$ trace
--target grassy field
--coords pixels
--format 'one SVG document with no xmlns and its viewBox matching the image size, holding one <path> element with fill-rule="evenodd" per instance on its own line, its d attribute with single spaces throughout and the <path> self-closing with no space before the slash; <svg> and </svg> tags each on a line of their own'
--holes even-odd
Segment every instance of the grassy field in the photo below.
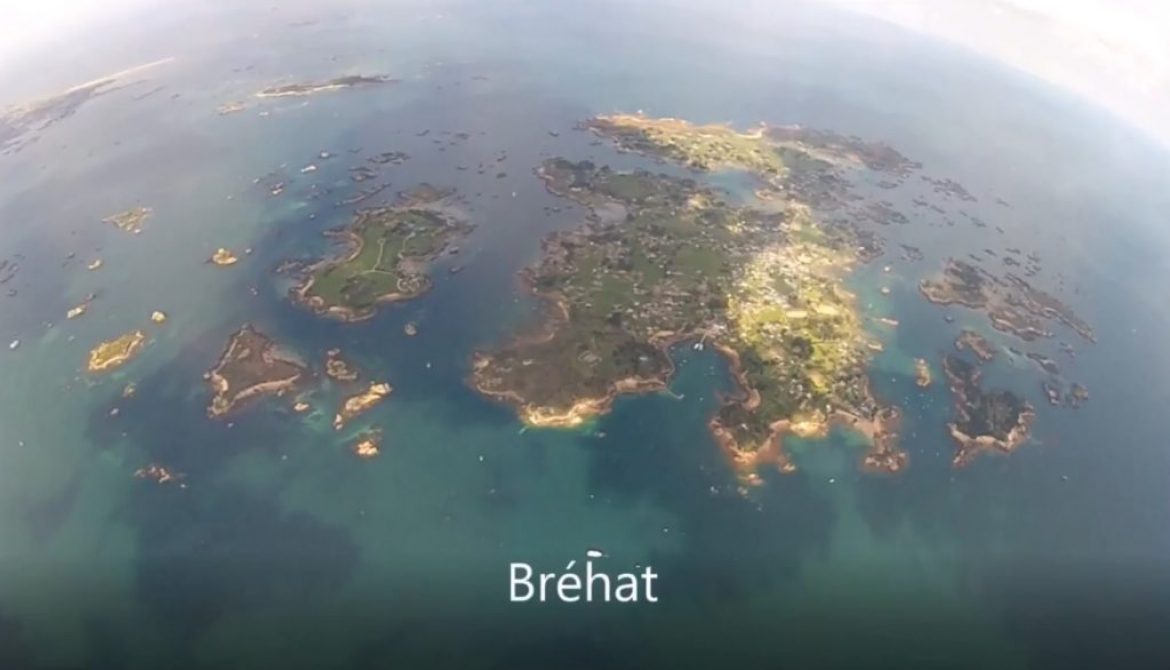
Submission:
<svg viewBox="0 0 1170 670">
<path fill-rule="evenodd" d="M 347 257 L 323 265 L 314 273 L 307 297 L 320 299 L 327 306 L 338 306 L 354 310 L 368 310 L 381 299 L 397 294 L 409 297 L 422 292 L 428 284 L 423 271 L 427 263 L 443 250 L 454 236 L 462 234 L 466 227 L 435 212 L 419 209 L 385 209 L 363 212 L 347 230 L 356 247 Z"/>
</svg>

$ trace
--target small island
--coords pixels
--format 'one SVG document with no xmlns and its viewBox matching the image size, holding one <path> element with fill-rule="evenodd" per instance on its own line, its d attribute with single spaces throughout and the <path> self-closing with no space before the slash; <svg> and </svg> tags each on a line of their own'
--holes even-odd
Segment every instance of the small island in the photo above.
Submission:
<svg viewBox="0 0 1170 670">
<path fill-rule="evenodd" d="M 105 223 L 111 224 L 123 231 L 137 234 L 141 232 L 143 223 L 152 215 L 153 211 L 151 208 L 143 207 L 135 207 L 107 217 L 102 220 Z"/>
<path fill-rule="evenodd" d="M 346 423 L 380 403 L 383 399 L 390 395 L 392 391 L 391 385 L 387 383 L 371 383 L 367 389 L 344 399 L 333 421 L 334 430 L 341 430 Z"/>
<path fill-rule="evenodd" d="M 922 294 L 928 301 L 939 305 L 957 304 L 986 313 L 994 328 L 1014 335 L 1026 341 L 1052 337 L 1053 333 L 1047 327 L 1047 321 L 1056 321 L 1065 325 L 1087 341 L 1096 341 L 1090 326 L 1066 305 L 1055 297 L 1031 285 L 1023 278 L 1011 273 L 997 276 L 968 262 L 951 258 L 947 263 L 940 277 L 922 280 L 919 287 Z"/>
<path fill-rule="evenodd" d="M 956 467 L 966 466 L 982 452 L 1012 453 L 1029 438 L 1030 427 L 1035 414 L 1031 405 L 1011 391 L 984 392 L 980 384 L 982 373 L 977 366 L 953 355 L 946 355 L 944 359 L 944 370 L 954 401 L 956 419 L 948 425 L 948 431 L 958 446 L 952 463 Z"/>
<path fill-rule="evenodd" d="M 984 337 L 976 331 L 965 329 L 959 335 L 954 342 L 955 349 L 959 351 L 970 350 L 981 362 L 988 362 L 994 359 L 996 354 L 996 347 Z"/>
<path fill-rule="evenodd" d="M 297 387 L 307 373 L 305 365 L 295 356 L 282 350 L 275 342 L 249 324 L 245 325 L 231 336 L 223 353 L 214 367 L 205 376 L 213 394 L 212 399 L 207 411 L 210 418 L 221 418 L 241 408 L 250 400 L 266 395 L 280 395 Z"/>
<path fill-rule="evenodd" d="M 120 367 L 134 358 L 140 353 L 146 342 L 146 335 L 140 330 L 134 330 L 108 341 L 102 342 L 91 350 L 88 359 L 87 370 L 91 373 L 105 373 Z"/>
<path fill-rule="evenodd" d="M 325 363 L 325 372 L 326 376 L 336 381 L 343 382 L 352 382 L 358 380 L 359 372 L 342 357 L 341 349 L 332 348 L 326 352 Z"/>
<path fill-rule="evenodd" d="M 244 111 L 246 107 L 241 101 L 232 101 L 219 105 L 216 109 L 217 115 L 224 116 Z"/>
<path fill-rule="evenodd" d="M 142 479 L 148 479 L 159 484 L 165 484 L 173 482 L 179 482 L 186 477 L 181 473 L 177 473 L 162 465 L 156 464 L 151 464 L 138 469 L 134 473 L 135 478 Z"/>
<path fill-rule="evenodd" d="M 306 82 L 275 86 L 266 88 L 256 93 L 255 98 L 268 98 L 298 96 L 305 96 L 323 92 L 333 91 L 356 87 L 380 85 L 395 83 L 399 80 L 383 75 L 351 75 L 318 82 Z"/>
<path fill-rule="evenodd" d="M 1059 376 L 1061 372 L 1059 365 L 1051 358 L 1045 355 L 1035 352 L 1027 352 L 1024 356 L 1037 365 L 1039 369 L 1048 374 L 1054 376 Z"/>
<path fill-rule="evenodd" d="M 77 305 L 66 311 L 66 318 L 70 320 L 77 318 L 87 313 L 89 307 L 96 298 L 97 297 L 95 293 L 90 293 Z"/>
<path fill-rule="evenodd" d="M 380 454 L 380 448 L 382 437 L 382 431 L 377 429 L 361 432 L 353 442 L 351 446 L 351 450 L 353 454 L 362 459 L 367 460 L 375 457 Z"/>
<path fill-rule="evenodd" d="M 933 379 L 931 369 L 928 362 L 922 358 L 917 358 L 915 362 L 916 385 L 921 388 L 928 388 L 932 383 Z"/>
<path fill-rule="evenodd" d="M 1057 381 L 1051 380 L 1044 380 L 1041 384 L 1042 391 L 1044 392 L 1046 398 L 1051 406 L 1056 407 L 1060 407 L 1064 405 L 1064 394 L 1061 386 Z"/>
<path fill-rule="evenodd" d="M 372 317 L 380 304 L 412 299 L 424 294 L 433 283 L 428 273 L 432 262 L 450 248 L 453 243 L 469 234 L 474 227 L 454 208 L 446 204 L 450 193 L 431 189 L 424 193 L 416 190 L 394 206 L 359 211 L 349 226 L 326 233 L 350 246 L 350 251 L 340 258 L 328 258 L 306 269 L 303 280 L 290 293 L 293 300 L 320 315 L 345 321 L 358 321 Z"/>
<path fill-rule="evenodd" d="M 239 260 L 237 256 L 227 248 L 219 247 L 208 260 L 209 263 L 222 267 L 236 264 Z"/>
<path fill-rule="evenodd" d="M 1050 405 L 1054 407 L 1066 407 L 1072 409 L 1079 409 L 1089 398 L 1089 391 L 1084 385 L 1075 382 L 1071 384 L 1066 392 L 1060 379 L 1056 378 L 1042 380 L 1041 387 Z"/>
</svg>

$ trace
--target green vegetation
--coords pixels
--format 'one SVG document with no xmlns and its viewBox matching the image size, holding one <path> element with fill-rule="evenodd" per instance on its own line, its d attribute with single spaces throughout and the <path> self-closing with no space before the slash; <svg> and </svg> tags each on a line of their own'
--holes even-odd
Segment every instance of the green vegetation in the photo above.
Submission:
<svg viewBox="0 0 1170 670">
<path fill-rule="evenodd" d="M 666 349 L 677 341 L 711 342 L 739 358 L 742 392 L 759 405 L 751 408 L 743 398 L 726 402 L 720 417 L 746 449 L 760 448 L 769 438 L 772 423 L 803 414 L 825 422 L 825 405 L 866 412 L 869 400 L 862 368 L 866 350 L 859 319 L 839 279 L 853 259 L 849 244 L 821 231 L 805 207 L 793 206 L 786 212 L 768 213 L 728 205 L 717 193 L 686 180 L 639 171 L 620 174 L 586 161 L 575 163 L 559 159 L 546 161 L 540 171 L 550 191 L 606 212 L 617 205 L 628 214 L 624 221 L 605 221 L 599 216 L 580 228 L 549 237 L 541 262 L 526 273 L 533 290 L 548 302 L 551 315 L 540 331 L 478 359 L 473 382 L 482 392 L 514 402 L 528 422 L 540 425 L 576 425 L 588 414 L 603 411 L 615 394 L 663 387 L 673 371 Z"/>
<path fill-rule="evenodd" d="M 470 233 L 471 225 L 439 208 L 414 206 L 373 209 L 360 212 L 350 226 L 332 234 L 351 243 L 353 251 L 344 258 L 327 260 L 314 267 L 305 282 L 293 292 L 300 302 L 321 313 L 349 320 L 370 317 L 378 303 L 414 298 L 425 292 L 431 283 L 427 273 L 430 261 L 437 257 L 456 239 Z"/>
<path fill-rule="evenodd" d="M 516 406 L 526 423 L 570 427 L 608 409 L 615 395 L 664 388 L 673 372 L 667 349 L 679 341 L 717 347 L 731 362 L 739 393 L 725 399 L 711 426 L 716 438 L 748 472 L 764 461 L 791 470 L 779 440 L 784 434 L 823 435 L 832 422 L 842 422 L 872 438 L 864 467 L 893 472 L 905 465 L 905 455 L 894 446 L 901 413 L 877 405 L 870 395 L 865 367 L 874 344 L 866 338 L 851 295 L 842 286 L 843 275 L 878 248 L 878 242 L 843 226 L 826 227 L 811 208 L 842 203 L 847 185 L 840 168 L 862 166 L 901 175 L 914 166 L 888 147 L 798 128 L 759 128 L 744 134 L 724 125 L 695 125 L 679 119 L 654 119 L 637 114 L 597 117 L 582 125 L 626 150 L 672 161 L 697 171 L 746 170 L 760 180 L 759 198 L 769 200 L 767 211 L 727 203 L 725 195 L 695 182 L 642 171 L 616 172 L 588 161 L 548 160 L 538 170 L 550 191 L 591 208 L 590 221 L 576 230 L 555 234 L 545 241 L 543 259 L 525 273 L 534 292 L 546 301 L 550 315 L 537 331 L 492 352 L 477 355 L 472 381 L 477 390 Z"/>
</svg>

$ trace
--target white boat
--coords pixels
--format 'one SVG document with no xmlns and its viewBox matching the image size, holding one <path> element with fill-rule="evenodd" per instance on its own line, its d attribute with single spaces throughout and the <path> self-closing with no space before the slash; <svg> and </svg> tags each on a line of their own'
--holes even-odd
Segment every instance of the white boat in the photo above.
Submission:
<svg viewBox="0 0 1170 670">
<path fill-rule="evenodd" d="M 591 548 L 586 550 L 586 557 L 592 559 L 602 558 L 606 555 L 600 550 Z"/>
</svg>

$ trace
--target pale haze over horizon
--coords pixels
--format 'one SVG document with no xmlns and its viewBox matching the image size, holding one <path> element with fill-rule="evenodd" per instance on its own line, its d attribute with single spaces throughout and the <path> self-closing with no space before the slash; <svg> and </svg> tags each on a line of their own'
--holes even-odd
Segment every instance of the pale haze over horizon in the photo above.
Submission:
<svg viewBox="0 0 1170 670">
<path fill-rule="evenodd" d="M 812 0 L 812 2 L 869 16 L 921 34 L 960 45 L 1055 84 L 1093 102 L 1170 146 L 1170 64 L 1170 3 L 1163 0 Z M 13 55 L 72 33 L 99 19 L 111 20 L 150 5 L 165 5 L 159 0 L 37 0 L 0 3 L 0 64 Z"/>
</svg>

